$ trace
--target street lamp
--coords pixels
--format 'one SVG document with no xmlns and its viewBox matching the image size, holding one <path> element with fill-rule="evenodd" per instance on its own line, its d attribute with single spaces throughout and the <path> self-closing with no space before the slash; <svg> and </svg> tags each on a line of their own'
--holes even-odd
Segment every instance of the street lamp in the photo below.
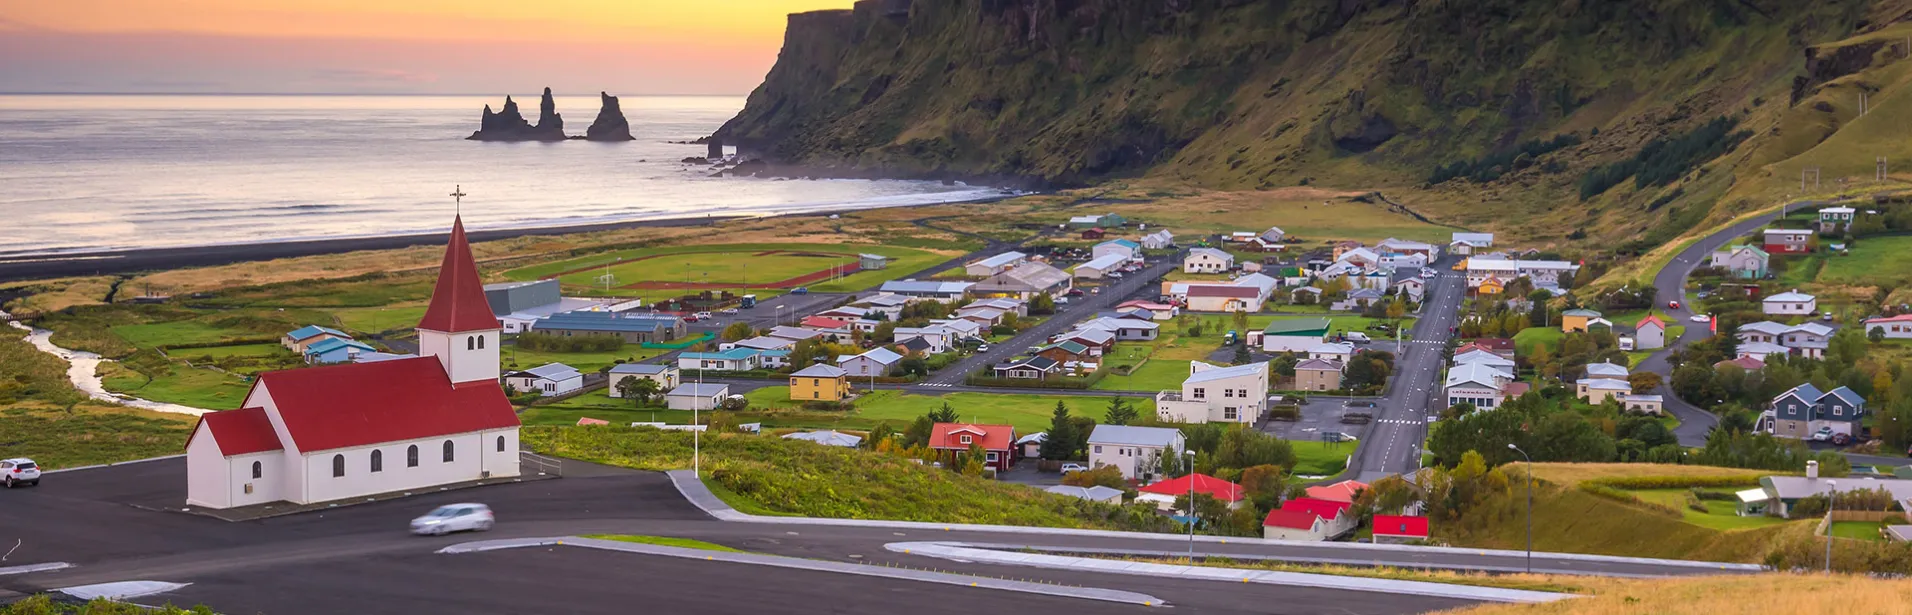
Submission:
<svg viewBox="0 0 1912 615">
<path fill-rule="evenodd" d="M 1189 535 L 1188 552 L 1192 563 L 1194 556 L 1194 543 L 1196 516 L 1196 506 L 1194 485 L 1195 481 L 1194 474 L 1195 451 L 1187 450 L 1183 453 L 1187 458 L 1186 475 L 1190 480 L 1190 486 L 1188 498 L 1188 516 Z"/>
<path fill-rule="evenodd" d="M 1508 443 L 1508 448 L 1520 453 L 1527 462 L 1528 503 L 1527 520 L 1527 544 L 1526 565 L 1527 573 L 1532 574 L 1533 530 L 1533 482 L 1531 457 L 1513 443 Z"/>
<path fill-rule="evenodd" d="M 1833 532 L 1833 512 L 1837 494 L 1836 485 L 1836 480 L 1828 480 L 1829 499 L 1826 525 L 1827 529 L 1826 542 L 1825 570 L 1827 574 L 1831 575 Z"/>
</svg>

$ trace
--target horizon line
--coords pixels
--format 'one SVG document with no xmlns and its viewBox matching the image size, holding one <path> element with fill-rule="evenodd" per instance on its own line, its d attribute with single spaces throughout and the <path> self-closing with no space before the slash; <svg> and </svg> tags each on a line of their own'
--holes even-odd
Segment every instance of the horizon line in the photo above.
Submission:
<svg viewBox="0 0 1912 615">
<path fill-rule="evenodd" d="M 420 96 L 500 96 L 497 92 L 479 93 L 436 93 L 324 92 L 131 92 L 109 91 L 10 91 L 0 90 L 0 96 Z M 621 98 L 626 96 L 647 97 L 747 97 L 749 92 L 732 94 L 625 94 L 613 95 Z M 558 94 L 554 92 L 554 97 L 579 96 L 588 96 L 588 94 Z M 518 95 L 506 91 L 505 95 Z M 608 93 L 607 89 L 600 92 Z"/>
</svg>

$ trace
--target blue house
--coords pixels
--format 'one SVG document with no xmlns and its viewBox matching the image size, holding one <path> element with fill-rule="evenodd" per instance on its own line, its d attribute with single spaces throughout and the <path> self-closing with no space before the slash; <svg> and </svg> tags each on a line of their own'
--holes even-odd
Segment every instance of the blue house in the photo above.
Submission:
<svg viewBox="0 0 1912 615">
<path fill-rule="evenodd" d="M 1761 425 L 1776 436 L 1797 439 L 1810 439 L 1820 432 L 1830 429 L 1830 433 L 1856 437 L 1861 433 L 1866 401 L 1854 391 L 1844 386 L 1824 393 L 1808 382 L 1774 397 L 1771 408 L 1761 420 L 1771 420 L 1771 425 Z"/>
<path fill-rule="evenodd" d="M 304 359 L 309 364 L 326 364 L 350 362 L 358 355 L 363 353 L 367 354 L 377 352 L 373 347 L 351 339 L 327 338 L 306 347 L 304 351 Z"/>
<path fill-rule="evenodd" d="M 352 340 L 352 336 L 335 329 L 313 325 L 309 325 L 286 333 L 281 339 L 282 346 L 295 352 L 303 353 L 307 347 L 327 339 L 335 339 Z"/>
</svg>

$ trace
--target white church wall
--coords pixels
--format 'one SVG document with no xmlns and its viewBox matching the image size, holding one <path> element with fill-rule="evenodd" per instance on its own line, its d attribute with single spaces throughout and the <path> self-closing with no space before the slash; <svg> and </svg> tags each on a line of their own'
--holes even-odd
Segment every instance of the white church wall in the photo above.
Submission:
<svg viewBox="0 0 1912 615">
<path fill-rule="evenodd" d="M 444 366 L 452 382 L 497 381 L 500 376 L 499 330 L 450 334 L 418 329 L 420 354 L 436 356 Z"/>
<path fill-rule="evenodd" d="M 284 483 L 284 456 L 280 450 L 235 456 L 226 459 L 229 476 L 227 483 L 230 494 L 227 501 L 234 507 L 252 505 L 280 500 L 284 497 L 279 488 Z M 252 467 L 254 463 L 260 464 L 260 478 L 253 478 Z M 247 493 L 249 485 L 252 492 Z"/>
<path fill-rule="evenodd" d="M 229 506 L 230 500 L 225 460 L 222 455 L 208 425 L 202 422 L 197 427 L 187 448 L 188 466 L 187 486 L 188 490 L 186 504 L 212 508 L 224 508 Z"/>
<path fill-rule="evenodd" d="M 302 503 L 319 502 L 437 486 L 481 479 L 485 458 L 479 447 L 492 442 L 480 442 L 484 434 L 474 432 L 449 436 L 383 443 L 379 445 L 322 451 L 303 456 L 301 478 L 307 483 L 303 498 L 295 501 Z M 381 450 L 383 457 L 382 470 L 376 473 L 369 470 L 372 450 Z M 407 467 L 407 450 L 412 444 L 419 447 L 418 467 Z M 345 459 L 344 477 L 334 477 L 333 458 L 340 455 Z M 453 442 L 454 454 L 452 463 L 443 461 L 443 444 L 446 440 Z"/>
<path fill-rule="evenodd" d="M 490 472 L 493 477 L 514 477 L 520 475 L 519 444 L 519 430 L 515 428 L 485 432 L 480 439 L 483 452 L 483 465 L 481 469 Z M 503 451 L 499 450 L 498 438 L 503 438 Z"/>
</svg>

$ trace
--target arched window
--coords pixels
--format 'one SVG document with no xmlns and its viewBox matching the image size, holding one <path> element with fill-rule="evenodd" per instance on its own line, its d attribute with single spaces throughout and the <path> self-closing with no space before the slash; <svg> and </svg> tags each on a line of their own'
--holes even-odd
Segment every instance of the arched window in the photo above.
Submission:
<svg viewBox="0 0 1912 615">
<path fill-rule="evenodd" d="M 496 446 L 497 452 L 505 452 L 505 438 L 501 435 L 496 437 Z"/>
<path fill-rule="evenodd" d="M 251 475 L 253 479 L 261 479 L 263 475 L 262 463 L 259 461 L 253 461 L 251 468 Z"/>
<path fill-rule="evenodd" d="M 410 445 L 407 450 L 407 467 L 417 467 L 419 464 L 419 449 L 417 445 Z"/>
<path fill-rule="evenodd" d="M 342 454 L 336 454 L 332 460 L 333 472 L 333 477 L 341 477 L 345 476 L 345 460 Z"/>
<path fill-rule="evenodd" d="M 375 449 L 370 453 L 370 472 L 382 472 L 382 451 Z"/>
<path fill-rule="evenodd" d="M 454 461 L 454 443 L 450 440 L 446 440 L 443 444 L 443 462 L 450 462 Z"/>
<path fill-rule="evenodd" d="M 485 349 L 485 337 L 481 335 L 477 337 L 477 349 Z"/>
<path fill-rule="evenodd" d="M 476 347 L 475 337 L 468 336 L 467 341 L 467 350 L 474 350 Z"/>
</svg>

